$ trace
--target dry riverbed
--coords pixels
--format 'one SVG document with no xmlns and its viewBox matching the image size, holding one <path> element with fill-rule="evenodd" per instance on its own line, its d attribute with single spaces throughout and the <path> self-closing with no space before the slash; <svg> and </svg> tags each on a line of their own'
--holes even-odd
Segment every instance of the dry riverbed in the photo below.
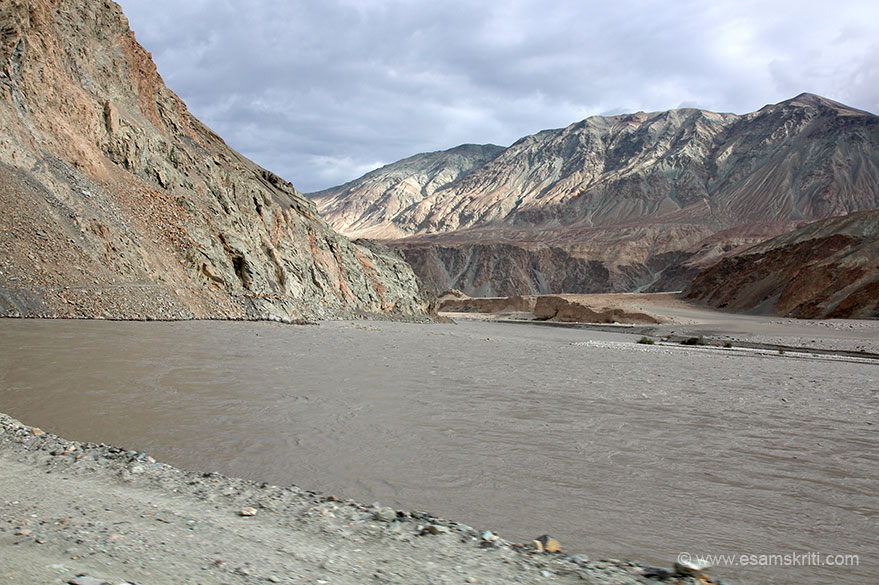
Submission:
<svg viewBox="0 0 879 585">
<path fill-rule="evenodd" d="M 98 444 L 70 442 L 0 414 L 0 559 L 0 583 L 28 583 L 96 585 L 105 582 L 113 584 L 313 583 L 317 585 L 377 583 L 557 583 L 626 584 L 668 582 L 687 584 L 710 583 L 709 579 L 666 574 L 663 570 L 621 561 L 588 561 L 582 556 L 538 551 L 536 546 L 510 544 L 492 533 L 423 514 L 361 504 L 301 490 L 209 474 L 186 472 L 153 460 L 148 454 Z"/>
</svg>

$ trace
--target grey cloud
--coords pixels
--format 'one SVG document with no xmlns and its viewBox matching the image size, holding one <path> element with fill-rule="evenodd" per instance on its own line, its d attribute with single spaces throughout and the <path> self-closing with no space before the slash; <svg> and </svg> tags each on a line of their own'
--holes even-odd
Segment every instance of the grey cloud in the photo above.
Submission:
<svg viewBox="0 0 879 585">
<path fill-rule="evenodd" d="M 248 1 L 218 0 L 121 0 L 138 38 L 153 55 L 168 85 L 187 102 L 191 110 L 240 151 L 309 192 L 349 180 L 376 165 L 424 151 L 448 148 L 466 142 L 509 144 L 524 135 L 602 113 L 666 109 L 685 105 L 744 113 L 808 90 L 872 111 L 879 111 L 875 40 L 879 35 L 879 9 L 870 2 L 838 0 L 833 11 L 819 12 L 792 0 L 776 2 L 619 2 L 510 0 L 498 2 L 404 0 Z"/>
</svg>

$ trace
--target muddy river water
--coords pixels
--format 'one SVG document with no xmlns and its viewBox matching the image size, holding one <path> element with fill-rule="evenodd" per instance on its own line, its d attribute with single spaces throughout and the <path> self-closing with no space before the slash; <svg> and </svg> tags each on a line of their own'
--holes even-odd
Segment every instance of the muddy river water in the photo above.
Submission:
<svg viewBox="0 0 879 585">
<path fill-rule="evenodd" d="M 144 323 L 0 320 L 0 411 L 71 439 L 105 442 L 145 451 L 170 464 L 323 491 L 365 502 L 426 511 L 482 529 L 496 529 L 505 539 L 524 542 L 549 532 L 570 552 L 597 558 L 628 558 L 670 567 L 679 554 L 733 556 L 715 561 L 714 575 L 742 583 L 876 583 L 879 556 L 879 363 L 713 349 L 637 345 L 632 334 L 485 322 L 432 325 L 361 322 L 324 323 L 318 326 L 218 322 Z"/>
</svg>

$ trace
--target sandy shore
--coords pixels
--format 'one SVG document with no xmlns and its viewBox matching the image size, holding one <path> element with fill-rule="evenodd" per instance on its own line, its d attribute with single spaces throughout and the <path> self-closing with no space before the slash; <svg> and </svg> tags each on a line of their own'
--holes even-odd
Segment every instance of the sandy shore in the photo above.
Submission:
<svg viewBox="0 0 879 585">
<path fill-rule="evenodd" d="M 669 337 L 678 341 L 686 337 L 701 336 L 714 343 L 721 344 L 726 341 L 739 346 L 776 346 L 788 349 L 794 348 L 824 350 L 832 352 L 844 352 L 874 354 L 879 358 L 879 321 L 846 319 L 809 320 L 730 313 L 715 310 L 682 300 L 677 293 L 614 293 L 583 295 L 554 295 L 597 311 L 617 310 L 648 315 L 661 323 L 657 325 L 648 323 L 619 325 L 618 330 L 629 329 L 658 339 Z M 442 312 L 443 316 L 454 319 L 477 319 L 530 321 L 535 316 L 525 313 L 466 313 Z"/>
<path fill-rule="evenodd" d="M 80 583 L 218 584 L 223 583 L 433 583 L 560 583 L 627 584 L 661 582 L 647 566 L 618 561 L 589 562 L 582 557 L 536 551 L 533 545 L 514 545 L 487 532 L 417 512 L 403 512 L 336 499 L 292 487 L 279 487 L 211 474 L 194 474 L 154 461 L 148 454 L 101 445 L 68 441 L 0 414 L 0 491 L 3 495 L 0 531 L 0 583 L 73 583 L 81 576 Z M 669 576 L 669 583 L 698 583 L 693 577 Z"/>
</svg>

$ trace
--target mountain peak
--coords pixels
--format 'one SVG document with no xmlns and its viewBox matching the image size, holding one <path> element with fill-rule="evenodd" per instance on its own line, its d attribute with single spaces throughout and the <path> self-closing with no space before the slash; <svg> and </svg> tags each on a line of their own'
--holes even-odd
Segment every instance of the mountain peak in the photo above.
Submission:
<svg viewBox="0 0 879 585">
<path fill-rule="evenodd" d="M 814 106 L 837 104 L 838 103 L 813 93 L 804 92 L 782 103 L 787 103 Z"/>
<path fill-rule="evenodd" d="M 874 115 L 869 112 L 863 111 L 819 95 L 811 93 L 804 92 L 790 99 L 780 102 L 778 106 L 794 105 L 807 107 L 826 108 L 832 109 L 841 113 L 856 114 L 865 114 Z"/>
</svg>

